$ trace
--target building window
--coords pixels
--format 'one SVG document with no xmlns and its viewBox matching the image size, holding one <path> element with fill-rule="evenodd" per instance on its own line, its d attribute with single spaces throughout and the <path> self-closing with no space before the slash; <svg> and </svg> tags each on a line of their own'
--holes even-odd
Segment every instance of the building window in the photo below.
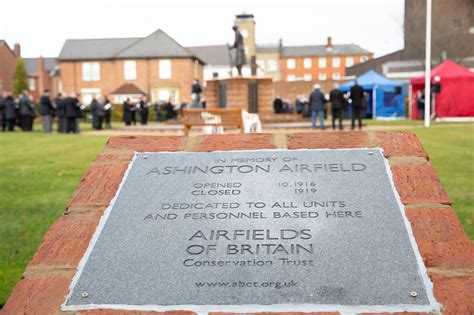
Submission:
<svg viewBox="0 0 474 315">
<path fill-rule="evenodd" d="M 310 74 L 305 74 L 304 76 L 304 80 L 307 81 L 311 81 L 312 79 L 312 75 Z"/>
<path fill-rule="evenodd" d="M 345 59 L 345 63 L 346 67 L 350 67 L 354 65 L 354 58 L 352 57 L 346 57 Z"/>
<path fill-rule="evenodd" d="M 29 78 L 28 81 L 28 89 L 31 91 L 35 91 L 36 89 L 36 80 L 33 78 Z"/>
<path fill-rule="evenodd" d="M 340 58 L 338 57 L 333 57 L 332 60 L 332 67 L 337 68 L 341 67 L 340 66 Z"/>
<path fill-rule="evenodd" d="M 276 71 L 277 69 L 277 61 L 273 59 L 269 59 L 268 61 L 267 59 L 267 70 L 270 71 Z"/>
<path fill-rule="evenodd" d="M 327 77 L 325 73 L 321 73 L 318 75 L 318 79 L 321 81 L 323 81 L 327 79 Z"/>
<path fill-rule="evenodd" d="M 295 59 L 287 59 L 287 69 L 295 69 L 296 67 L 296 63 Z"/>
<path fill-rule="evenodd" d="M 247 38 L 249 34 L 247 29 L 242 29 L 240 32 L 243 37 L 243 38 Z"/>
<path fill-rule="evenodd" d="M 136 72 L 136 62 L 134 61 L 124 61 L 124 79 L 127 80 L 136 80 L 137 77 Z"/>
<path fill-rule="evenodd" d="M 368 56 L 361 56 L 360 59 L 360 63 L 362 63 L 368 61 L 369 57 L 368 59 Z"/>
<path fill-rule="evenodd" d="M 326 58 L 322 57 L 324 58 L 319 58 L 318 60 L 318 64 L 319 68 L 326 68 L 326 64 L 327 64 Z"/>
<path fill-rule="evenodd" d="M 160 60 L 159 63 L 159 78 L 162 79 L 171 79 L 172 75 L 172 70 L 171 61 L 169 60 Z"/>
<path fill-rule="evenodd" d="M 306 69 L 310 69 L 312 66 L 312 60 L 309 58 L 305 58 L 304 61 L 304 68 Z"/>
<path fill-rule="evenodd" d="M 332 79 L 335 80 L 340 80 L 341 76 L 339 72 L 334 72 L 332 75 Z"/>
<path fill-rule="evenodd" d="M 291 74 L 289 75 L 287 75 L 287 81 L 295 81 L 296 77 L 295 75 Z"/>
<path fill-rule="evenodd" d="M 86 62 L 82 63 L 82 80 L 85 81 L 99 81 L 100 79 L 100 63 L 98 62 Z"/>
</svg>

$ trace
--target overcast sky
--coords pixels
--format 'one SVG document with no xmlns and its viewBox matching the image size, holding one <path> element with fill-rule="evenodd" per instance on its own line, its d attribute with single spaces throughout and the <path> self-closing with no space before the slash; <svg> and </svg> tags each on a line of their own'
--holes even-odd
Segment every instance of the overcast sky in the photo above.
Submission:
<svg viewBox="0 0 474 315">
<path fill-rule="evenodd" d="M 3 3 L 0 19 L 0 39 L 6 39 L 11 48 L 16 41 L 21 44 L 23 57 L 36 57 L 40 55 L 52 57 L 58 56 L 65 39 L 78 38 L 145 37 L 160 27 L 183 46 L 232 43 L 233 39 L 232 26 L 237 13 L 246 12 L 255 14 L 256 23 L 257 44 L 277 43 L 280 37 L 286 45 L 300 45 L 325 44 L 327 36 L 333 36 L 333 44 L 354 43 L 373 52 L 378 56 L 403 48 L 403 14 L 404 0 L 361 0 L 263 1 L 198 1 L 116 0 L 14 0 Z"/>
</svg>

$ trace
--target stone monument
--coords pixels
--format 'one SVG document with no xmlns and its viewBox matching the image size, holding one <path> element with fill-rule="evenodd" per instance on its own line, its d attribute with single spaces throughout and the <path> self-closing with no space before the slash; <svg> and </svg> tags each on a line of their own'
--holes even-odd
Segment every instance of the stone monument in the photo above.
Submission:
<svg viewBox="0 0 474 315">
<path fill-rule="evenodd" d="M 48 314 L 149 314 L 153 312 L 176 311 L 204 314 L 215 312 L 277 312 L 281 314 L 299 312 L 342 314 L 419 313 L 470 314 L 474 311 L 473 286 L 474 250 L 450 206 L 451 202 L 441 185 L 420 143 L 413 133 L 326 132 L 322 133 L 298 133 L 283 137 L 267 134 L 219 135 L 192 137 L 114 137 L 89 168 L 69 202 L 67 211 L 51 228 L 3 310 L 5 314 L 31 313 Z"/>
</svg>

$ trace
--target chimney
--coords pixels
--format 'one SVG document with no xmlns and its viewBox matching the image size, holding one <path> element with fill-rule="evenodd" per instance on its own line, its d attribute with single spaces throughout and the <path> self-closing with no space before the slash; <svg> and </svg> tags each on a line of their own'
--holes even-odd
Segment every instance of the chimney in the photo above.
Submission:
<svg viewBox="0 0 474 315">
<path fill-rule="evenodd" d="M 21 47 L 19 43 L 15 43 L 14 46 L 14 52 L 17 57 L 21 57 Z"/>
<path fill-rule="evenodd" d="M 45 66 L 44 59 L 42 55 L 40 55 L 40 57 L 38 59 L 38 73 L 41 73 L 45 71 Z"/>
<path fill-rule="evenodd" d="M 38 82 L 38 89 L 39 93 L 42 93 L 45 88 L 46 78 L 44 77 L 48 74 L 45 73 L 45 65 L 43 56 L 39 55 L 41 56 L 38 59 L 38 66 L 37 70 Z"/>
<path fill-rule="evenodd" d="M 333 46 L 332 42 L 332 38 L 330 35 L 328 38 L 327 36 L 327 40 L 326 49 L 328 50 L 332 50 Z"/>
</svg>

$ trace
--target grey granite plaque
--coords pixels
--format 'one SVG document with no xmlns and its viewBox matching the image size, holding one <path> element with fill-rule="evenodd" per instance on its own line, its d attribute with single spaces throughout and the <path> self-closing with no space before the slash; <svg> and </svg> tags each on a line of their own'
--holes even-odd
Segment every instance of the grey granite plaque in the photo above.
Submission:
<svg viewBox="0 0 474 315">
<path fill-rule="evenodd" d="M 430 282 L 391 178 L 390 168 L 380 149 L 342 149 L 338 150 L 291 150 L 236 151 L 203 153 L 137 153 L 132 161 L 114 200 L 105 213 L 72 281 L 69 294 L 63 306 L 64 310 L 107 308 L 138 310 L 166 310 L 187 309 L 202 312 L 217 310 L 234 311 L 337 311 L 346 312 L 379 311 L 433 311 L 439 307 L 434 299 Z"/>
</svg>

